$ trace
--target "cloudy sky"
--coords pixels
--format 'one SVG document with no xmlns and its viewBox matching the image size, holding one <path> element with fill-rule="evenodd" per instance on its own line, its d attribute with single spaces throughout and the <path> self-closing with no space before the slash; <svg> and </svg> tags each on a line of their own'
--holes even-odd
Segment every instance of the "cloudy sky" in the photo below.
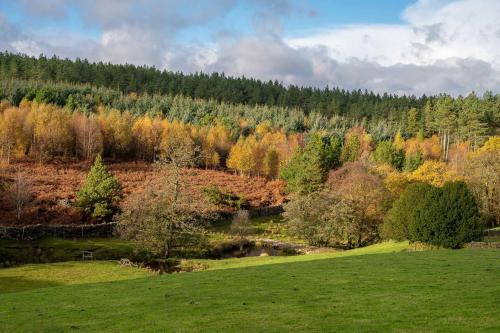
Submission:
<svg viewBox="0 0 500 333">
<path fill-rule="evenodd" d="M 77 57 L 121 63 L 146 64 L 169 70 L 191 72 L 223 72 L 229 75 L 278 80 L 288 84 L 337 87 L 404 94 L 432 94 L 444 92 L 456 95 L 475 91 L 481 93 L 487 90 L 500 92 L 500 0 L 349 0 L 302 0 L 177 0 L 0 0 L 0 49 L 32 55 L 42 54 L 73 58 Z"/>
</svg>

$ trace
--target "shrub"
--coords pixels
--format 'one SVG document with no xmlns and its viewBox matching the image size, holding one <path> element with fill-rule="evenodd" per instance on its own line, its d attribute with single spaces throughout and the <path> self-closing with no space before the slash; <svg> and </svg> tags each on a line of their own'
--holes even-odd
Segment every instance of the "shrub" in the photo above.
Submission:
<svg viewBox="0 0 500 333">
<path fill-rule="evenodd" d="M 87 175 L 83 185 L 76 195 L 76 206 L 82 209 L 84 213 L 94 218 L 102 219 L 106 219 L 110 217 L 119 210 L 117 205 L 122 198 L 122 190 L 121 185 L 117 179 L 107 171 L 103 163 L 100 155 L 98 154 L 90 171 Z"/>
<path fill-rule="evenodd" d="M 244 198 L 230 192 L 226 193 L 222 192 L 219 187 L 215 185 L 211 185 L 202 189 L 202 192 L 208 201 L 213 204 L 218 205 L 223 205 L 236 208 L 241 209 L 248 207 L 248 201 Z"/>
<path fill-rule="evenodd" d="M 416 206 L 412 215 L 409 231 L 411 241 L 419 241 L 434 245 L 450 248 L 461 248 L 463 244 L 471 241 L 480 239 L 482 234 L 482 227 L 478 207 L 474 198 L 463 181 L 447 182 L 442 188 L 434 188 L 427 192 L 423 199 Z"/>
<path fill-rule="evenodd" d="M 342 228 L 349 223 L 349 217 L 345 214 L 332 213 L 335 209 L 338 201 L 330 195 L 332 194 L 325 191 L 316 192 L 302 196 L 294 196 L 284 207 L 284 215 L 288 224 L 290 234 L 303 238 L 311 245 L 318 246 L 331 246 L 343 242 Z"/>
<path fill-rule="evenodd" d="M 426 183 L 413 183 L 408 186 L 398 199 L 394 202 L 392 207 L 388 212 L 381 227 L 381 234 L 383 238 L 388 238 L 396 240 L 401 240 L 410 239 L 410 225 L 412 220 L 412 216 L 417 203 L 423 200 L 427 192 L 431 191 L 433 187 Z"/>
</svg>

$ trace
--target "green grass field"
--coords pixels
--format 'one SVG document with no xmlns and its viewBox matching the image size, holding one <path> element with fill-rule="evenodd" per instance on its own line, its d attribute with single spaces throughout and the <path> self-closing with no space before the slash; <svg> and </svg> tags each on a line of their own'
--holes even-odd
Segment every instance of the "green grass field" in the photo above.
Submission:
<svg viewBox="0 0 500 333">
<path fill-rule="evenodd" d="M 392 252 L 406 248 L 407 244 L 387 243 L 354 251 L 315 254 L 306 256 L 271 258 L 263 257 L 211 262 L 207 271 L 147 277 L 108 282 L 88 281 L 93 283 L 50 287 L 0 294 L 0 331 L 5 332 L 193 332 L 305 332 L 500 332 L 500 252 L 496 250 L 475 249 L 410 252 Z M 100 276 L 99 270 L 89 266 L 83 274 Z M 101 263 L 78 263 L 82 265 L 96 265 Z M 61 279 L 59 284 L 66 284 L 69 280 Z M 33 265 L 11 269 L 21 270 Z M 137 274 L 132 268 L 130 273 Z"/>
<path fill-rule="evenodd" d="M 86 262 L 67 262 L 48 264 L 30 264 L 12 268 L 0 269 L 0 293 L 15 292 L 33 289 L 63 285 L 93 283 L 124 280 L 144 277 L 153 275 L 149 270 L 123 266 L 114 261 L 88 261 Z"/>
</svg>

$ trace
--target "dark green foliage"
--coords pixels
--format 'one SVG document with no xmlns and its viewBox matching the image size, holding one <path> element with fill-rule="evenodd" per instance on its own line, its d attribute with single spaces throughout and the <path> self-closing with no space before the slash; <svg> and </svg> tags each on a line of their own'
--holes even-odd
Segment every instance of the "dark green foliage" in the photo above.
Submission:
<svg viewBox="0 0 500 333">
<path fill-rule="evenodd" d="M 211 185 L 202 189 L 202 192 L 208 201 L 213 204 L 218 205 L 223 205 L 231 207 L 234 207 L 238 209 L 243 209 L 248 208 L 248 201 L 244 198 L 237 195 L 233 193 L 226 193 L 220 190 L 220 188 L 215 185 Z"/>
<path fill-rule="evenodd" d="M 297 149 L 288 164 L 281 170 L 280 177 L 287 182 L 287 189 L 291 192 L 302 194 L 310 193 L 319 189 L 326 179 L 328 171 L 340 165 L 340 140 L 336 137 L 330 137 L 322 135 L 318 133 L 314 133 L 307 138 L 306 147 Z"/>
<path fill-rule="evenodd" d="M 428 183 L 413 183 L 408 186 L 398 199 L 394 202 L 392 207 L 388 212 L 381 227 L 381 234 L 383 237 L 400 241 L 401 240 L 410 239 L 410 225 L 412 222 L 412 218 L 414 210 L 417 205 L 417 203 L 422 202 L 427 193 L 434 188 Z"/>
<path fill-rule="evenodd" d="M 414 153 L 410 154 L 406 154 L 404 162 L 404 170 L 410 172 L 411 172 L 417 169 L 423 163 L 424 159 L 422 154 L 420 150 L 418 150 Z"/>
<path fill-rule="evenodd" d="M 328 88 L 322 89 L 292 86 L 287 87 L 276 81 L 265 82 L 248 78 L 232 78 L 219 73 L 207 74 L 203 73 L 185 74 L 179 72 L 161 71 L 153 67 L 143 66 L 91 63 L 86 60 L 77 59 L 74 61 L 67 59 L 39 57 L 39 58 L 0 52 L 0 77 L 7 79 L 14 79 L 91 84 L 95 86 L 115 89 L 125 94 L 132 92 L 154 94 L 180 95 L 235 104 L 260 105 L 299 108 L 308 113 L 315 111 L 327 116 L 338 115 L 347 115 L 352 118 L 361 119 L 365 117 L 385 117 L 386 110 L 402 111 L 412 107 L 422 107 L 427 98 L 417 99 L 413 97 L 384 94 L 382 97 L 371 92 L 358 90 L 348 91 L 337 88 Z M 37 99 L 54 102 L 58 104 L 62 101 L 66 102 L 67 95 L 63 99 L 55 91 L 36 94 Z M 22 99 L 18 96 L 15 100 L 17 105 Z M 300 130 L 300 124 L 294 130 Z"/>
<path fill-rule="evenodd" d="M 471 241 L 480 239 L 482 234 L 482 226 L 478 207 L 474 198 L 464 182 L 450 182 L 445 184 L 442 188 L 434 188 L 428 191 L 423 200 L 416 202 L 416 206 L 412 215 L 412 221 L 409 228 L 411 241 L 419 241 L 434 245 L 450 248 L 461 248 L 463 244 Z"/>
<path fill-rule="evenodd" d="M 107 171 L 103 163 L 100 155 L 97 155 L 94 164 L 89 172 L 83 185 L 76 195 L 76 206 L 82 209 L 87 216 L 100 219 L 108 219 L 114 215 L 118 210 L 118 204 L 122 197 L 122 190 L 121 185 L 117 179 Z"/>
<path fill-rule="evenodd" d="M 397 149 L 394 146 L 392 142 L 388 141 L 381 141 L 377 146 L 373 154 L 373 157 L 376 162 L 388 164 L 399 170 L 402 169 L 405 156 L 403 150 Z"/>
</svg>

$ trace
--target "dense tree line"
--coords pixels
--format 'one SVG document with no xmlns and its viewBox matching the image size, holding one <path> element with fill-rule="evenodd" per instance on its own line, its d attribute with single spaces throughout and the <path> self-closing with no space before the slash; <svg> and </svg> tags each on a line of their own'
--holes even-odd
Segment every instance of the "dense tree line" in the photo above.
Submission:
<svg viewBox="0 0 500 333">
<path fill-rule="evenodd" d="M 500 95 L 485 94 L 481 99 L 472 93 L 464 98 L 460 97 L 453 99 L 448 96 L 441 96 L 429 101 L 421 108 L 411 108 L 400 113 L 400 119 L 388 117 L 383 119 L 365 118 L 359 120 L 345 115 L 328 117 L 317 112 L 305 113 L 302 109 L 285 107 L 252 106 L 240 104 L 219 103 L 214 100 L 193 99 L 189 97 L 166 95 L 126 94 L 110 89 L 84 85 L 35 81 L 0 80 L 0 98 L 17 107 L 24 100 L 47 104 L 52 104 L 85 114 L 96 113 L 100 107 L 111 108 L 137 116 L 146 114 L 154 116 L 161 115 L 168 119 L 198 125 L 207 125 L 216 122 L 222 124 L 234 133 L 241 129 L 243 133 L 251 133 L 259 123 L 269 122 L 270 126 L 288 133 L 325 130 L 333 135 L 342 136 L 352 127 L 361 126 L 367 131 L 375 142 L 394 138 L 398 134 L 404 138 L 417 137 L 429 137 L 438 134 L 445 148 L 444 157 L 448 155 L 449 144 L 461 141 L 470 141 L 475 148 L 481 145 L 489 135 L 496 135 L 500 126 Z M 245 124 L 244 128 L 240 127 L 242 120 Z"/>
<path fill-rule="evenodd" d="M 42 55 L 37 58 L 4 52 L 0 54 L 0 76 L 4 78 L 57 82 L 86 83 L 99 87 L 107 87 L 127 94 L 133 92 L 138 93 L 180 95 L 235 104 L 277 106 L 299 108 L 308 113 L 314 111 L 329 117 L 333 115 L 345 115 L 358 119 L 365 117 L 386 118 L 389 114 L 396 115 L 411 107 L 422 107 L 427 99 L 425 96 L 419 98 L 386 94 L 380 95 L 361 90 L 349 91 L 337 88 L 328 88 L 321 89 L 306 87 L 286 86 L 276 81 L 265 82 L 245 77 L 235 78 L 226 76 L 222 73 L 204 74 L 206 73 L 186 74 L 157 69 L 149 66 L 119 65 L 107 63 L 92 63 L 84 59 L 69 60 L 56 57 L 48 58 Z"/>
<path fill-rule="evenodd" d="M 56 158 L 73 158 L 90 161 L 100 154 L 107 158 L 126 160 L 139 160 L 153 162 L 169 151 L 175 143 L 181 140 L 190 146 L 194 155 L 194 166 L 208 168 L 230 168 L 242 174 L 277 178 L 279 171 L 302 141 L 302 135 L 295 133 L 287 134 L 270 126 L 268 122 L 259 123 L 251 133 L 245 133 L 246 124 L 242 121 L 234 132 L 216 121 L 210 125 L 195 125 L 175 120 L 171 121 L 160 115 L 152 116 L 148 114 L 133 116 L 129 111 L 121 112 L 115 109 L 99 108 L 96 113 L 85 114 L 78 111 L 74 112 L 51 104 L 40 104 L 24 100 L 17 108 L 4 104 L 0 105 L 0 159 L 9 163 L 10 159 L 28 156 L 44 161 Z"/>
</svg>

